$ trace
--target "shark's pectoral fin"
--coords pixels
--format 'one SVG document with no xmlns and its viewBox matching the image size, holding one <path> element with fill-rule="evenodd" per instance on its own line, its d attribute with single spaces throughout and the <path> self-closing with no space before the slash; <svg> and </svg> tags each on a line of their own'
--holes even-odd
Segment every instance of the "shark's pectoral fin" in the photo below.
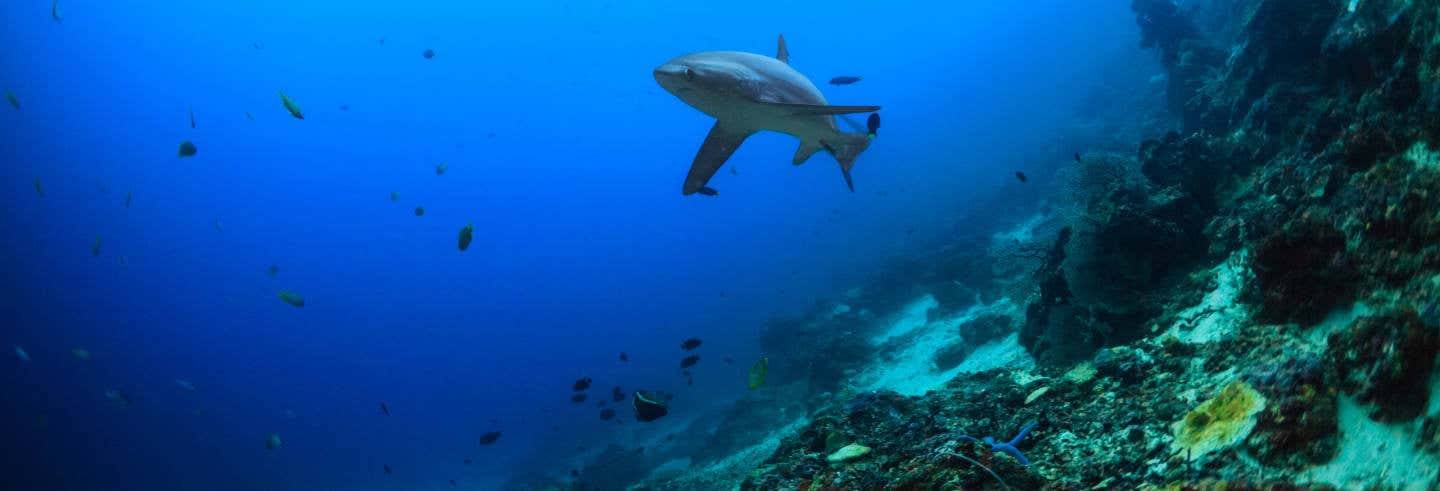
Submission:
<svg viewBox="0 0 1440 491">
<path fill-rule="evenodd" d="M 793 158 L 792 164 L 797 166 L 802 164 L 806 161 L 816 152 L 822 148 L 821 144 L 818 142 L 808 142 L 802 141 Z"/>
<path fill-rule="evenodd" d="M 707 183 L 722 166 L 747 137 L 755 132 L 751 130 L 741 130 L 725 127 L 721 121 L 717 121 L 710 131 L 695 158 L 683 185 L 682 191 L 684 195 L 689 195 L 699 192 L 712 196 L 715 192 L 706 186 Z"/>
<path fill-rule="evenodd" d="M 780 61 L 788 64 L 789 52 L 783 34 L 779 35 L 777 53 L 776 58 Z"/>
<path fill-rule="evenodd" d="M 771 102 L 765 102 L 764 104 L 771 107 L 782 108 L 792 112 L 795 115 L 834 115 L 875 112 L 879 110 L 881 106 L 847 106 L 800 104 Z"/>
</svg>

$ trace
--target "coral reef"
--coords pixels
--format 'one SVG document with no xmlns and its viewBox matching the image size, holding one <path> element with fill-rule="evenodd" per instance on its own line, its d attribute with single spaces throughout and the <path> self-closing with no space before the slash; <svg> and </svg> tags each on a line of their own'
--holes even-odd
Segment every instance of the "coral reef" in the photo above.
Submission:
<svg viewBox="0 0 1440 491">
<path fill-rule="evenodd" d="M 1082 106 L 1076 129 L 1060 138 L 1072 148 L 1091 136 L 1102 151 L 1085 152 L 1061 173 L 1061 197 L 1022 224 L 971 215 L 976 229 L 933 251 L 897 259 L 855 294 L 770 326 L 761 343 L 772 360 L 771 381 L 787 381 L 809 416 L 744 478 L 743 489 L 1425 489 L 1440 479 L 1440 216 L 1440 3 L 1405 0 L 1212 0 L 1177 4 L 1168 0 L 1133 0 L 1140 45 L 1154 50 L 1162 76 L 1127 85 L 1145 105 L 1121 132 L 1131 140 L 1095 136 L 1108 109 L 1092 103 Z M 970 318 L 924 358 L 951 379 L 926 391 L 857 390 L 856 374 L 882 370 L 897 354 L 867 340 L 923 297 L 933 302 L 922 323 L 930 328 L 980 305 L 1023 305 L 1023 321 L 1003 316 Z M 1029 354 L 1035 360 L 966 372 L 1000 344 Z M 1006 449 L 966 435 L 1016 435 L 1033 422 L 1034 430 L 1013 448 L 1031 463 L 1027 466 Z M 852 444 L 870 449 L 859 459 L 826 459 Z M 1097 91 L 1097 98 L 1113 97 L 1114 87 Z"/>
</svg>

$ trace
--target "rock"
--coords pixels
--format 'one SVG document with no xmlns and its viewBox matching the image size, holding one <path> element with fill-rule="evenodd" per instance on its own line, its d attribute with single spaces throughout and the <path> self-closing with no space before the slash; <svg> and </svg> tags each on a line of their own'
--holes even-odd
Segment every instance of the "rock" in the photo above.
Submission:
<svg viewBox="0 0 1440 491">
<path fill-rule="evenodd" d="M 826 460 L 831 463 L 841 463 L 851 461 L 862 457 L 870 453 L 871 449 L 866 446 L 858 444 L 849 444 L 826 457 Z"/>
</svg>

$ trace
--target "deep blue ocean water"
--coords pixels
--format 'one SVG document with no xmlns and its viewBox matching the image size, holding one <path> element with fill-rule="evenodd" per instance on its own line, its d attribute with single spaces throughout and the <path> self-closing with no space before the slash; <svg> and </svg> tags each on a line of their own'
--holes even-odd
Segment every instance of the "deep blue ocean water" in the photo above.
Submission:
<svg viewBox="0 0 1440 491">
<path fill-rule="evenodd" d="M 674 415 L 697 415 L 721 407 L 744 393 L 744 367 L 761 354 L 754 338 L 763 323 L 854 287 L 884 261 L 941 241 L 965 225 L 954 217 L 998 194 L 1013 197 L 988 214 L 1021 218 L 1017 203 L 1038 200 L 1043 193 L 1015 182 L 1013 171 L 1026 168 L 1042 183 L 1056 133 L 1092 86 L 1098 61 L 1138 47 L 1125 3 L 1040 0 L 1025 2 L 642 2 L 276 1 L 218 2 L 61 0 L 58 24 L 46 0 L 15 0 L 0 4 L 0 90 L 14 91 L 22 109 L 0 108 L 0 254 L 4 347 L 23 346 L 31 362 L 7 355 L 0 367 L 5 480 L 20 489 L 441 489 L 450 478 L 475 490 L 493 487 L 512 474 L 567 471 L 527 468 L 535 451 L 560 452 L 672 427 L 602 423 L 593 404 L 570 405 L 570 383 L 591 376 L 598 396 L 616 385 L 674 390 Z M 773 54 L 778 33 L 787 37 L 793 66 L 816 81 L 832 104 L 881 104 L 885 126 L 855 167 L 856 192 L 850 193 L 828 154 L 792 168 L 793 137 L 768 132 L 751 137 L 712 182 L 720 197 L 681 196 L 680 183 L 712 120 L 659 88 L 650 70 L 679 54 L 718 49 Z M 678 374 L 679 343 L 690 336 L 706 340 L 692 390 Z M 456 236 L 467 222 L 475 225 L 475 244 L 459 253 Z M 304 109 L 305 120 L 292 119 L 280 103 L 282 90 Z M 863 82 L 842 88 L 823 84 L 834 75 L 862 75 Z M 281 288 L 304 295 L 303 310 L 279 301 Z M 496 445 L 480 447 L 475 438 L 492 429 L 504 432 Z M 129 394 L 130 407 L 109 405 L 107 388 Z M 177 146 L 188 139 L 199 147 L 196 157 L 177 158 Z M 264 449 L 272 432 L 283 438 L 281 449 Z"/>
</svg>

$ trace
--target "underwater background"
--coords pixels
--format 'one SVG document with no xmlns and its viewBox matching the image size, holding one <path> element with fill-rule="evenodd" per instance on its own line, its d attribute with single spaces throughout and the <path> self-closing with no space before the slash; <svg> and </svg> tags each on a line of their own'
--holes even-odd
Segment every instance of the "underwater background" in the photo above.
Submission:
<svg viewBox="0 0 1440 491">
<path fill-rule="evenodd" d="M 233 2 L 18 0 L 0 4 L 0 86 L 11 104 L 0 111 L 0 262 L 4 343 L 15 352 L 0 367 L 4 481 L 10 489 L 1022 489 L 1324 486 L 1434 490 L 1440 470 L 1439 330 L 1440 240 L 1440 5 L 1430 1 L 1279 0 L 940 2 L 237 1 Z M 710 183 L 720 196 L 681 196 L 680 183 L 713 120 L 665 91 L 651 72 L 677 55 L 717 49 L 773 55 L 783 33 L 794 68 L 814 81 L 831 105 L 879 105 L 884 124 L 855 167 L 852 193 L 827 154 L 792 167 L 795 137 L 766 131 L 749 138 Z M 637 422 L 638 391 L 668 397 L 666 417 Z M 474 242 L 455 247 L 469 224 Z"/>
</svg>

